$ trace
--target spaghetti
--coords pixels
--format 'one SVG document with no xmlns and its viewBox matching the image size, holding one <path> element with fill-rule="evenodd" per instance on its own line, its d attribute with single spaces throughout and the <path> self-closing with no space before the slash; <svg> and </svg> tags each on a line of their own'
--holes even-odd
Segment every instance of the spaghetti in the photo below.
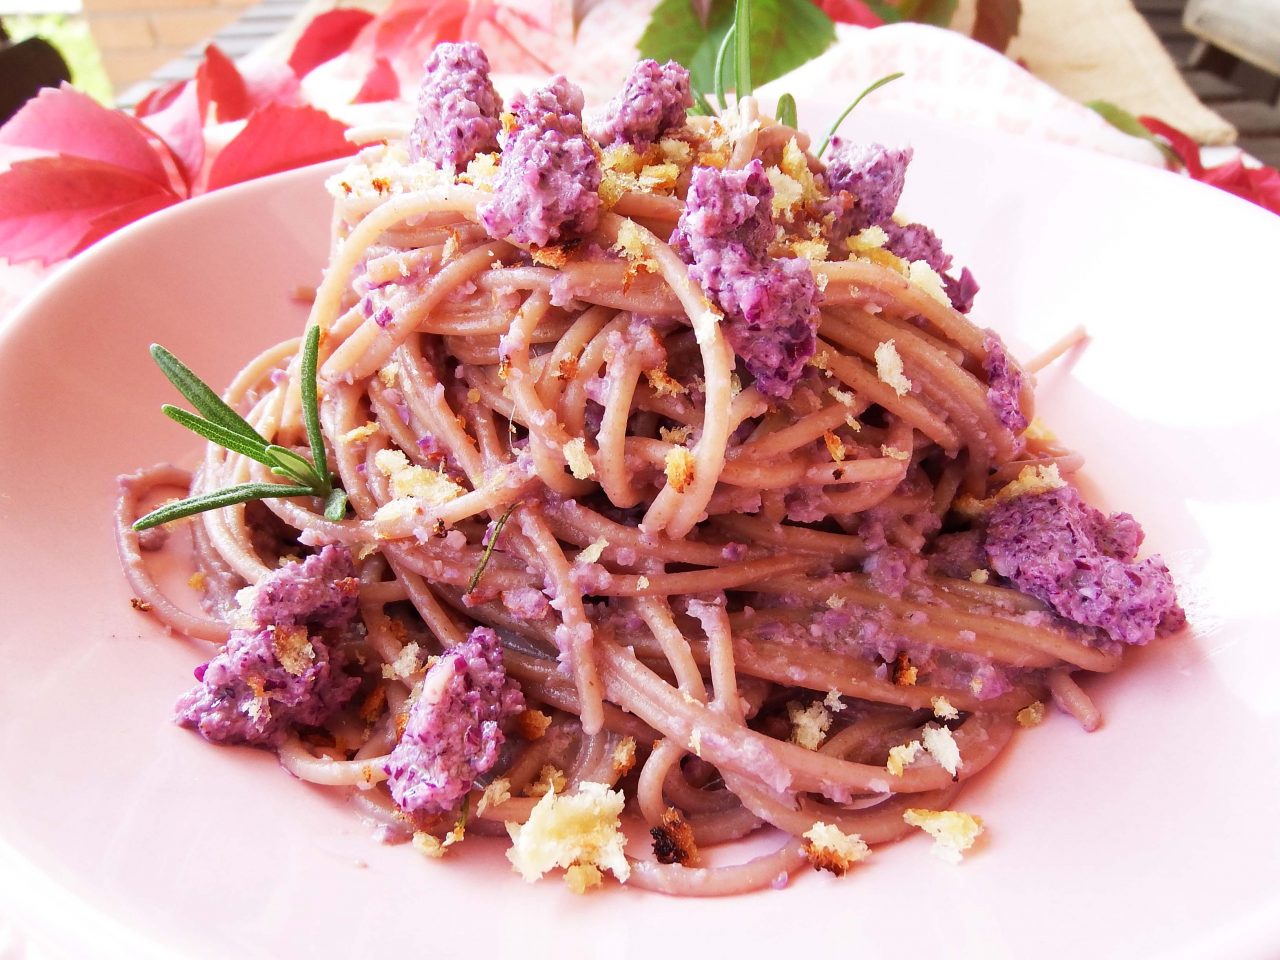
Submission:
<svg viewBox="0 0 1280 960">
<path fill-rule="evenodd" d="M 806 862 L 840 873 L 868 849 L 920 826 L 960 848 L 972 842 L 977 820 L 946 808 L 1049 698 L 1092 728 L 1098 716 L 1071 675 L 1117 669 L 1123 647 L 1178 628 L 1182 615 L 1160 559 L 1135 560 L 1142 533 L 1131 517 L 1093 511 L 1064 479 L 1080 462 L 1033 418 L 1031 384 L 997 337 L 966 318 L 976 287 L 927 228 L 895 217 L 910 152 L 842 144 L 826 166 L 808 151 L 808 136 L 762 115 L 748 97 L 724 118 L 687 117 L 688 79 L 676 65 L 641 64 L 598 124 L 583 128 L 581 94 L 562 77 L 502 110 L 478 47 L 443 45 L 429 64 L 422 119 L 410 132 L 372 142 L 329 185 L 335 196 L 332 254 L 308 322 L 321 330 L 320 420 L 350 511 L 335 522 L 307 497 L 233 505 L 187 521 L 205 612 L 188 613 L 162 594 L 146 570 L 152 535 L 131 529 L 142 501 L 164 487 L 200 492 L 271 477 L 253 460 L 211 444 L 194 476 L 167 465 L 124 478 L 117 520 L 126 573 L 139 599 L 174 630 L 218 645 L 178 715 L 210 740 L 268 745 L 298 778 L 347 789 L 383 832 L 439 854 L 467 831 L 509 831 L 514 865 L 530 880 L 559 865 L 575 890 L 600 883 L 602 867 L 632 885 L 668 893 L 711 896 L 776 884 Z M 297 340 L 256 357 L 227 388 L 224 399 L 273 443 L 305 449 Z M 773 851 L 733 866 L 709 866 L 698 850 L 772 829 Z M 655 837 L 652 853 L 613 834 L 624 796 Z"/>
</svg>

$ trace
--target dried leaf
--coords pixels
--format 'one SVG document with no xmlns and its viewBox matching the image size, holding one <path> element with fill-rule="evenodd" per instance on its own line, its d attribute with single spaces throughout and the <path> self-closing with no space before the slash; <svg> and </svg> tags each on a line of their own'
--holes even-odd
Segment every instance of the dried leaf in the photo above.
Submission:
<svg viewBox="0 0 1280 960">
<path fill-rule="evenodd" d="M 978 0 L 976 8 L 976 17 L 972 33 L 974 39 L 1002 53 L 1006 51 L 1012 39 L 1017 35 L 1022 11 L 1021 0 Z"/>
<path fill-rule="evenodd" d="M 98 160 L 64 155 L 20 161 L 0 175 L 0 256 L 18 262 L 34 258 L 47 265 L 77 252 L 124 223 L 148 213 L 178 201 L 178 196 L 152 179 L 116 165 Z"/>
<path fill-rule="evenodd" d="M 339 8 L 322 13 L 312 19 L 296 43 L 288 59 L 288 65 L 298 78 L 304 77 L 318 66 L 348 51 L 362 30 L 374 19 L 374 15 L 367 11 L 350 8 Z"/>
<path fill-rule="evenodd" d="M 214 190 L 235 183 L 351 154 L 356 147 L 345 139 L 345 125 L 313 107 L 269 105 L 253 113 L 243 130 L 222 149 L 210 168 L 207 189 Z"/>
<path fill-rule="evenodd" d="M 146 131 L 139 121 L 123 113 L 107 109 L 88 96 L 68 86 L 45 89 L 27 103 L 0 130 L 0 145 L 30 148 L 102 162 L 142 176 L 160 187 L 168 187 L 170 182 L 160 156 L 148 140 Z"/>
<path fill-rule="evenodd" d="M 358 104 L 388 101 L 397 99 L 400 94 L 400 85 L 398 76 L 389 61 L 384 58 L 377 58 L 352 102 Z"/>
</svg>

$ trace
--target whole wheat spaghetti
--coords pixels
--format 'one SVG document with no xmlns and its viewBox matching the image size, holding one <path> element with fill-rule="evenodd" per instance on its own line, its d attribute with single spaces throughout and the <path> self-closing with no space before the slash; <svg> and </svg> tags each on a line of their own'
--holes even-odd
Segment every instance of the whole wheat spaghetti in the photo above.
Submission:
<svg viewBox="0 0 1280 960">
<path fill-rule="evenodd" d="M 826 164 L 809 151 L 809 137 L 762 114 L 748 97 L 724 118 L 687 117 L 688 79 L 676 65 L 641 64 L 603 116 L 583 129 L 581 95 L 561 77 L 503 110 L 477 47 L 443 45 L 432 58 L 416 127 L 376 139 L 328 185 L 335 198 L 331 255 L 308 322 L 320 331 L 319 414 L 328 455 L 350 505 L 335 521 L 309 496 L 233 505 L 185 520 L 204 611 L 182 610 L 150 580 L 145 554 L 157 535 L 132 530 L 142 502 L 164 491 L 200 493 L 273 477 L 262 463 L 211 444 L 193 475 L 165 466 L 122 479 L 119 549 L 136 596 L 173 629 L 215 645 L 178 717 L 211 740 L 270 746 L 296 777 L 349 791 L 382 834 L 439 855 L 470 831 L 510 833 L 512 864 L 529 880 L 559 866 L 579 892 L 611 874 L 633 886 L 683 895 L 725 894 L 778 884 L 806 863 L 841 873 L 873 847 L 921 826 L 955 857 L 982 829 L 978 818 L 951 808 L 957 794 L 1050 699 L 1092 727 L 1099 717 L 1071 675 L 1115 670 L 1124 647 L 1178 627 L 1182 616 L 1160 559 L 1135 560 L 1141 531 L 1127 514 L 1105 517 L 1082 502 L 1066 478 L 1081 462 L 1033 417 L 1031 384 L 997 337 L 967 319 L 977 285 L 928 229 L 895 213 L 910 151 L 837 143 Z M 223 396 L 265 439 L 306 453 L 299 341 L 287 341 L 251 360 Z M 709 866 L 702 851 L 761 831 L 776 837 L 766 853 L 732 866 Z M 617 823 L 628 814 L 643 819 L 654 842 L 623 842 Z"/>
</svg>

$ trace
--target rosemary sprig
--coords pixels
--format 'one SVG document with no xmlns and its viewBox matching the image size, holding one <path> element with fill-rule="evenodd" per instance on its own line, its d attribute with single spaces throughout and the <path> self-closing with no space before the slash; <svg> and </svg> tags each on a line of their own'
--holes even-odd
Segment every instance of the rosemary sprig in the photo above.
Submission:
<svg viewBox="0 0 1280 960">
<path fill-rule="evenodd" d="M 735 97 L 740 101 L 753 93 L 751 69 L 751 40 L 752 34 L 751 11 L 751 0 L 736 0 L 734 24 L 736 61 L 735 62 Z"/>
<path fill-rule="evenodd" d="M 724 79 L 724 69 L 727 57 L 727 52 L 733 42 L 737 25 L 731 24 L 724 36 L 718 49 L 713 68 L 714 86 L 714 93 L 721 112 L 727 110 L 726 89 Z"/>
<path fill-rule="evenodd" d="M 476 568 L 468 582 L 467 593 L 472 593 L 477 587 L 495 549 L 499 536 L 515 508 L 519 505 L 521 501 L 516 501 L 508 506 L 504 513 L 496 522 L 492 533 L 488 539 L 480 560 Z"/>
<path fill-rule="evenodd" d="M 157 343 L 150 346 L 151 355 L 166 377 L 195 408 L 198 414 L 166 403 L 161 409 L 169 418 L 225 449 L 251 458 L 293 483 L 246 483 L 172 502 L 143 516 L 133 524 L 133 529 L 139 531 L 212 509 L 249 501 L 277 497 L 312 496 L 325 499 L 324 515 L 334 522 L 346 515 L 346 493 L 335 484 L 336 477 L 329 471 L 319 419 L 316 378 L 320 328 L 312 325 L 304 338 L 301 366 L 301 388 L 303 417 L 312 455 L 311 460 L 284 447 L 270 443 L 173 354 Z"/>
<path fill-rule="evenodd" d="M 853 109 L 857 107 L 860 102 L 873 92 L 891 82 L 904 76 L 904 72 L 896 72 L 879 79 L 862 91 L 843 111 L 828 130 L 816 154 L 819 158 L 823 154 L 841 125 Z"/>
<path fill-rule="evenodd" d="M 795 98 L 789 93 L 784 93 L 778 100 L 776 111 L 776 119 L 781 124 L 796 129 L 798 124 L 798 113 Z"/>
</svg>

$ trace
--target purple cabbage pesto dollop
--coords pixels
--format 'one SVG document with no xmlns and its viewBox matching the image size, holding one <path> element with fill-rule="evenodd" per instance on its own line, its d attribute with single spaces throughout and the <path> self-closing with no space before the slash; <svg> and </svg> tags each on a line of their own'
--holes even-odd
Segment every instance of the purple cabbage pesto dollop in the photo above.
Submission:
<svg viewBox="0 0 1280 960">
<path fill-rule="evenodd" d="M 478 43 L 439 43 L 428 58 L 418 98 L 417 115 L 408 143 L 410 158 L 415 161 L 425 159 L 446 170 L 455 171 L 466 166 L 478 153 L 497 150 L 502 101 L 489 79 L 490 66 L 486 55 Z"/>
<path fill-rule="evenodd" d="M 757 388 L 766 395 L 787 399 L 815 351 L 820 296 L 807 259 L 773 259 L 767 251 L 774 234 L 771 205 L 773 192 L 760 160 L 754 160 L 741 170 L 695 167 L 692 173 L 686 204 L 670 242 L 690 267 L 690 275 L 725 314 L 724 328 L 729 343 L 755 379 Z"/>
<path fill-rule="evenodd" d="M 1020 395 L 1023 384 L 1023 377 L 1020 369 L 1010 359 L 1001 338 L 993 331 L 987 330 L 982 347 L 988 352 L 983 364 L 988 380 L 987 401 L 1003 425 L 1015 433 L 1021 433 L 1029 424 L 1020 406 Z"/>
<path fill-rule="evenodd" d="M 466 640 L 445 652 L 427 672 L 408 717 L 403 736 L 385 763 L 391 795 L 401 809 L 411 815 L 429 816 L 455 809 L 478 778 L 494 767 L 505 739 L 501 724 L 524 708 L 524 698 L 517 684 L 505 672 L 500 641 L 492 629 L 477 626 Z"/>
<path fill-rule="evenodd" d="M 958 279 L 948 274 L 954 260 L 944 249 L 941 239 L 927 226 L 917 223 L 901 224 L 892 219 L 905 185 L 906 173 L 913 156 L 912 148 L 892 149 L 877 143 L 850 145 L 837 137 L 831 140 L 833 151 L 823 176 L 830 196 L 823 210 L 832 217 L 829 239 L 836 246 L 870 226 L 880 226 L 887 234 L 886 249 L 907 262 L 924 261 L 942 277 L 944 289 L 954 309 L 962 313 L 970 312 L 978 286 L 968 268 L 963 268 Z"/>
<path fill-rule="evenodd" d="M 583 132 L 581 118 L 583 91 L 558 74 L 547 85 L 513 101 L 511 108 L 516 120 L 515 128 L 504 136 L 500 167 L 491 197 L 478 206 L 479 220 L 493 238 L 540 246 L 588 232 L 596 226 L 602 206 L 598 191 L 602 176 L 595 148 Z"/>
<path fill-rule="evenodd" d="M 643 149 L 658 141 L 666 132 L 684 127 L 687 117 L 687 110 L 693 103 L 688 70 L 674 61 L 661 64 L 646 58 L 635 65 L 620 91 L 609 103 L 601 119 L 591 127 L 590 133 L 603 146 L 624 143 Z"/>
<path fill-rule="evenodd" d="M 1011 498 L 995 506 L 987 519 L 983 545 L 993 571 L 1011 580 L 1020 590 L 1049 604 L 1060 615 L 1079 624 L 1104 630 L 1114 641 L 1143 645 L 1154 637 L 1177 629 L 1185 623 L 1185 614 L 1178 603 L 1170 572 L 1158 555 L 1133 562 L 1144 535 L 1136 520 L 1125 512 L 1108 517 L 1084 502 L 1074 488 L 1065 486 L 1055 490 Z"/>
<path fill-rule="evenodd" d="M 225 647 L 195 672 L 199 683 L 176 703 L 176 721 L 194 729 L 211 742 L 278 745 L 290 727 L 322 725 L 359 687 L 360 678 L 343 673 L 331 650 L 332 635 L 348 628 L 356 615 L 359 582 L 347 548 L 330 545 L 303 561 L 289 563 L 272 572 L 247 594 L 240 611 L 251 623 L 233 627 Z"/>
</svg>

